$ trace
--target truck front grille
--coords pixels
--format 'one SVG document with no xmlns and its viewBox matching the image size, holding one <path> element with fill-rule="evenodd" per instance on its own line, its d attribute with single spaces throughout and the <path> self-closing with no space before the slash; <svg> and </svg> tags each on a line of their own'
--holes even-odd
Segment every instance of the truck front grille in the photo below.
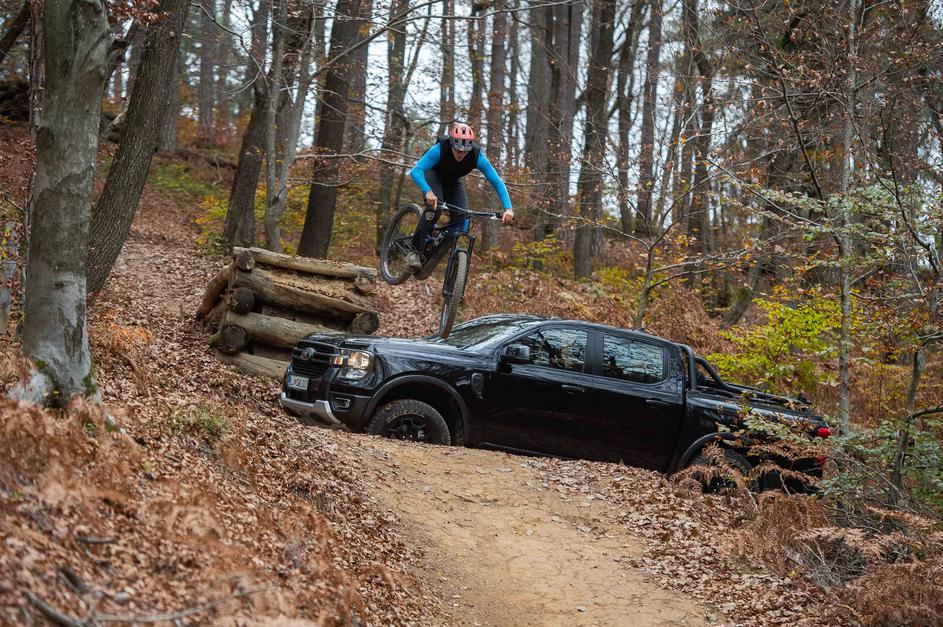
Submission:
<svg viewBox="0 0 943 627">
<path fill-rule="evenodd" d="M 317 378 L 323 375 L 330 365 L 330 360 L 336 349 L 331 345 L 318 342 L 310 342 L 302 341 L 292 351 L 291 369 L 293 373 L 313 378 Z M 305 360 L 302 356 L 307 349 L 312 349 L 308 352 L 309 358 Z"/>
</svg>

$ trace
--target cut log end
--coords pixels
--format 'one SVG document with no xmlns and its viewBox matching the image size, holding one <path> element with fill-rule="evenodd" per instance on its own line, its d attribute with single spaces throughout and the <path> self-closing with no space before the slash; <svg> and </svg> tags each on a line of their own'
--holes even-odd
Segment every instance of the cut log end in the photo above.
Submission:
<svg viewBox="0 0 943 627">
<path fill-rule="evenodd" d="M 252 253 L 243 249 L 238 252 L 235 257 L 235 264 L 238 269 L 244 271 L 251 271 L 255 266 L 256 260 Z"/>
<path fill-rule="evenodd" d="M 378 315 L 374 312 L 365 312 L 359 314 L 354 318 L 349 327 L 349 331 L 356 334 L 369 335 L 375 332 L 379 327 L 379 322 Z"/>
<path fill-rule="evenodd" d="M 242 350 L 248 344 L 248 335 L 246 331 L 238 326 L 230 325 L 221 329 L 219 333 L 219 340 L 217 343 L 218 348 L 224 352 L 231 353 L 236 353 Z"/>
<path fill-rule="evenodd" d="M 237 314 L 246 314 L 250 312 L 254 309 L 256 299 L 254 293 L 250 288 L 244 287 L 237 287 L 232 293 L 230 309 Z"/>
</svg>

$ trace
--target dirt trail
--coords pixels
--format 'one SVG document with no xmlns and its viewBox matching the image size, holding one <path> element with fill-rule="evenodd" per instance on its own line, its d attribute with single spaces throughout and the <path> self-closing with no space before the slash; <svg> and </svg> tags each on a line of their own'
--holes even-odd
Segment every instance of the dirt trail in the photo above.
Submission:
<svg viewBox="0 0 943 627">
<path fill-rule="evenodd" d="M 339 454 L 362 464 L 368 494 L 400 519 L 394 527 L 424 555 L 424 572 L 416 573 L 425 583 L 425 592 L 441 599 L 441 608 L 429 608 L 444 625 L 703 625 L 707 609 L 679 593 L 663 590 L 627 561 L 642 554 L 643 545 L 625 526 L 612 524 L 613 508 L 600 500 L 569 498 L 539 479 L 528 458 L 481 450 L 418 445 L 329 431 Z M 183 322 L 196 303 L 214 264 L 192 247 L 191 208 L 163 205 L 158 221 L 146 206 L 114 270 L 112 285 L 134 277 L 147 277 L 155 283 L 146 290 L 168 321 Z M 243 400 L 249 405 L 274 407 L 275 397 Z M 156 251 L 164 262 L 157 273 L 150 272 Z M 396 319 L 396 311 L 383 313 Z"/>
<path fill-rule="evenodd" d="M 640 541 L 620 527 L 608 524 L 603 513 L 607 505 L 596 500 L 569 500 L 538 479 L 525 458 L 490 451 L 417 445 L 364 437 L 361 453 L 362 463 L 373 472 L 375 496 L 402 518 L 400 528 L 425 550 L 429 583 L 441 591 L 449 615 L 442 618 L 452 625 L 703 625 L 706 608 L 675 592 L 660 589 L 642 573 L 623 562 L 642 553 Z"/>
</svg>

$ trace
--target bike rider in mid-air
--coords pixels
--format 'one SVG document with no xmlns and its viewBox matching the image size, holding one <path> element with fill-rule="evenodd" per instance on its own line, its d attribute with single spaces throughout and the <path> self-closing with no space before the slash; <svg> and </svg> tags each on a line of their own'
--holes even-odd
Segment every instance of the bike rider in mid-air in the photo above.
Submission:
<svg viewBox="0 0 943 627">
<path fill-rule="evenodd" d="M 441 139 L 424 154 L 411 171 L 411 177 L 423 194 L 426 207 L 413 236 L 413 251 L 407 257 L 407 264 L 417 271 L 422 265 L 419 252 L 424 249 L 441 212 L 438 199 L 467 211 L 468 207 L 467 195 L 461 179 L 476 168 L 487 178 L 499 196 L 504 209 L 501 222 L 508 223 L 515 218 L 506 186 L 481 149 L 476 145 L 474 132 L 466 123 L 454 123 L 447 137 Z M 445 232 L 450 235 L 467 232 L 469 224 L 467 216 L 455 213 L 444 228 Z"/>
</svg>

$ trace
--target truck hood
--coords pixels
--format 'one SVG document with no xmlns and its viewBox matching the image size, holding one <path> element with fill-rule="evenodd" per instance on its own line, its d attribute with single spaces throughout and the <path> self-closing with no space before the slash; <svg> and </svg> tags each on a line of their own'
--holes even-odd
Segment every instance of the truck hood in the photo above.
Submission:
<svg viewBox="0 0 943 627">
<path fill-rule="evenodd" d="M 448 344 L 433 342 L 423 339 L 410 339 L 338 333 L 339 334 L 320 334 L 309 336 L 305 341 L 332 345 L 339 349 L 358 350 L 366 350 L 374 353 L 379 356 L 399 356 L 417 359 L 432 357 L 438 360 L 479 360 L 484 356 L 480 353 L 463 350 Z"/>
</svg>

